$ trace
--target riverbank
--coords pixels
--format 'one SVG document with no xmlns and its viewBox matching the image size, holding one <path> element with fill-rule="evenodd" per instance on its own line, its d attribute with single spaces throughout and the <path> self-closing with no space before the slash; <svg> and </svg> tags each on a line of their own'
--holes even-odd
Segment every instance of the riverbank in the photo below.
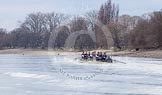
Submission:
<svg viewBox="0 0 162 95">
<path fill-rule="evenodd" d="M 162 50 L 152 50 L 148 51 L 142 51 L 134 52 L 124 55 L 125 56 L 135 57 L 139 57 L 152 58 L 162 58 Z"/>
<path fill-rule="evenodd" d="M 27 54 L 42 55 L 49 55 L 49 54 L 53 55 L 58 54 L 56 55 L 61 54 L 66 54 L 64 55 L 73 54 L 79 54 L 82 52 L 74 52 L 59 50 L 54 50 L 56 51 L 50 50 L 34 49 L 7 49 L 3 50 L 0 50 L 0 54 Z M 94 50 L 97 51 L 107 52 L 108 55 L 117 56 L 125 56 L 136 57 L 140 57 L 155 58 L 162 58 L 162 50 L 158 50 L 142 51 L 122 51 L 114 52 L 110 50 Z"/>
<path fill-rule="evenodd" d="M 79 52 L 74 52 L 59 50 L 49 50 L 45 49 L 47 50 L 39 49 L 3 49 L 5 50 L 0 50 L 0 54 L 21 54 L 26 55 L 24 54 L 38 55 L 63 55 L 74 54 L 78 53 L 79 55 Z"/>
<path fill-rule="evenodd" d="M 5 50 L 0 50 L 0 54 L 31 54 L 38 55 L 36 54 L 41 55 L 46 54 L 44 55 L 48 54 L 48 50 L 36 49 L 3 49 Z M 56 50 L 55 53 L 57 53 Z"/>
</svg>

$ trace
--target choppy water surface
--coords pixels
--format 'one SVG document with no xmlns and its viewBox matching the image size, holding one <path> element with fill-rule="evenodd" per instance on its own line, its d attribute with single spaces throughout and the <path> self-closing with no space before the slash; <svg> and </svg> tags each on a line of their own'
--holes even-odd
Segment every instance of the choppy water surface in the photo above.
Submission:
<svg viewBox="0 0 162 95">
<path fill-rule="evenodd" d="M 80 63 L 79 61 L 73 60 L 75 56 L 69 57 L 64 56 L 65 59 L 62 59 L 63 56 L 57 56 L 37 55 L 0 55 L 0 89 L 1 95 L 162 95 L 162 59 L 141 58 L 121 57 L 115 57 L 113 58 L 128 63 L 126 64 L 119 63 L 111 64 L 104 64 L 100 65 L 98 64 L 94 64 Z M 98 69 L 103 69 L 103 71 L 99 73 L 92 78 L 88 80 L 77 80 L 71 79 L 66 76 L 67 74 L 76 76 L 80 76 L 84 77 L 93 75 L 94 72 L 98 72 Z M 54 60 L 51 58 L 58 58 L 63 60 Z M 60 72 L 60 69 L 65 72 Z"/>
</svg>

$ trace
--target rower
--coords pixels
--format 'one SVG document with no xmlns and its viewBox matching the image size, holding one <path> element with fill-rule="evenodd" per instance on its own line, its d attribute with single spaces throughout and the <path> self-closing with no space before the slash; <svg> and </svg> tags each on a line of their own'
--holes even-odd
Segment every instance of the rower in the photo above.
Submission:
<svg viewBox="0 0 162 95">
<path fill-rule="evenodd" d="M 88 59 L 88 56 L 87 51 L 84 55 L 84 59 Z"/>
<path fill-rule="evenodd" d="M 102 61 L 106 61 L 107 56 L 105 51 L 102 57 Z"/>
<path fill-rule="evenodd" d="M 107 62 L 111 62 L 112 64 L 113 61 L 110 57 L 109 55 L 106 59 Z"/>
<path fill-rule="evenodd" d="M 88 54 L 88 57 L 92 56 L 91 55 L 90 51 Z"/>
<path fill-rule="evenodd" d="M 93 56 L 89 51 L 89 56 L 90 60 L 93 60 Z"/>
<path fill-rule="evenodd" d="M 92 52 L 92 55 L 93 59 L 96 58 L 96 51 Z"/>
<path fill-rule="evenodd" d="M 81 58 L 84 59 L 84 50 L 81 55 Z"/>
<path fill-rule="evenodd" d="M 98 52 L 97 51 L 96 57 L 96 61 L 99 61 L 99 57 L 100 53 Z"/>
<path fill-rule="evenodd" d="M 99 61 L 102 61 L 103 56 L 102 52 L 100 52 L 99 57 Z"/>
</svg>

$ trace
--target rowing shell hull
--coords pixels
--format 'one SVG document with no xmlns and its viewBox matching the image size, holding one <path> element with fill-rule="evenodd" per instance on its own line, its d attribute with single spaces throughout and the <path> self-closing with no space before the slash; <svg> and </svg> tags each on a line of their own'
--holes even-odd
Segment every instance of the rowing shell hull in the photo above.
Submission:
<svg viewBox="0 0 162 95">
<path fill-rule="evenodd" d="M 88 60 L 80 59 L 79 61 L 82 63 L 89 62 L 87 63 L 91 63 L 102 64 L 113 63 L 113 61 L 111 62 L 97 61 L 95 60 Z"/>
</svg>

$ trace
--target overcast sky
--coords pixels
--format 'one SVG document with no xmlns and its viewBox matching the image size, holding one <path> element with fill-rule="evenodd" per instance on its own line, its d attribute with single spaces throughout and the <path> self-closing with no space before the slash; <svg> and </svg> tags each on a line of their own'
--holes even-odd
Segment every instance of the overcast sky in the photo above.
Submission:
<svg viewBox="0 0 162 95">
<path fill-rule="evenodd" d="M 83 14 L 88 11 L 91 10 L 97 10 L 101 7 L 99 6 L 106 1 L 108 0 L 0 0 L 0 28 L 6 28 L 7 30 L 11 30 L 19 26 L 18 20 L 19 21 L 23 21 L 28 14 L 34 12 L 50 12 L 54 11 L 69 14 L 77 14 L 75 15 Z M 162 9 L 162 0 L 111 0 L 120 6 L 120 15 L 124 14 L 135 15 L 139 15 L 139 16 L 145 13 L 148 13 L 153 11 L 157 11 L 161 9 Z"/>
</svg>

